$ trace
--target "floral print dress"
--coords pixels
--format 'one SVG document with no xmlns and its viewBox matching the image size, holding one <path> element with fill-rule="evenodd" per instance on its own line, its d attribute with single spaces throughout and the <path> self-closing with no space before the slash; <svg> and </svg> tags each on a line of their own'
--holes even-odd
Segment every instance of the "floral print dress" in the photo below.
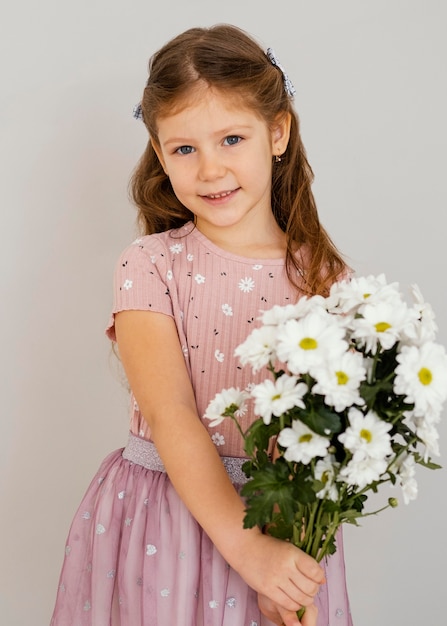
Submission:
<svg viewBox="0 0 447 626">
<path fill-rule="evenodd" d="M 150 430 L 131 394 L 130 409 L 130 436 L 132 444 L 112 453 L 104 460 L 92 481 L 74 517 L 65 548 L 65 554 L 51 626 L 271 626 L 259 612 L 256 595 L 225 561 L 178 497 L 150 441 Z M 287 278 L 283 259 L 255 259 L 237 256 L 215 246 L 190 222 L 181 228 L 136 239 L 119 257 L 114 277 L 114 303 L 106 334 L 114 342 L 114 314 L 123 310 L 143 310 L 163 313 L 174 319 L 195 395 L 199 417 L 203 415 L 211 399 L 223 388 L 235 386 L 242 389 L 265 378 L 265 371 L 254 375 L 248 367 L 241 367 L 233 352 L 257 324 L 260 311 L 294 302 L 296 295 Z M 346 587 L 342 537 L 340 533 L 337 553 L 325 563 L 327 583 L 321 587 L 317 600 L 319 611 L 318 626 L 352 626 Z M 234 465 L 244 456 L 242 439 L 231 421 L 226 419 L 218 428 L 209 428 L 209 420 L 203 419 L 236 487 L 241 485 Z M 151 450 L 152 460 L 148 467 L 136 450 Z M 246 414 L 242 427 L 246 428 L 254 416 Z"/>
</svg>

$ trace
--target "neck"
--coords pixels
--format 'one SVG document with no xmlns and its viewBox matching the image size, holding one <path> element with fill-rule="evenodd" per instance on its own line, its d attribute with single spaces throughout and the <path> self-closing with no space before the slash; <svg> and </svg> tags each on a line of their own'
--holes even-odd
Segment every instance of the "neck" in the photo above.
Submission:
<svg viewBox="0 0 447 626">
<path fill-rule="evenodd" d="M 220 248 L 236 255 L 251 258 L 265 259 L 284 258 L 286 253 L 287 245 L 286 235 L 279 227 L 274 219 L 263 225 L 257 224 L 251 228 L 236 226 L 225 227 L 205 225 L 199 221 L 196 225 L 199 231 L 207 237 L 213 243 Z"/>
</svg>

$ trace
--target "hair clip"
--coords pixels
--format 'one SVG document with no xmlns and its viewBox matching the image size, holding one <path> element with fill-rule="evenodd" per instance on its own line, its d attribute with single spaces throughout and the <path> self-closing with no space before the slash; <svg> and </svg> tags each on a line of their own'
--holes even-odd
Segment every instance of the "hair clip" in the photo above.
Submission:
<svg viewBox="0 0 447 626">
<path fill-rule="evenodd" d="M 142 106 L 141 102 L 140 102 L 133 107 L 133 117 L 137 120 L 143 120 L 143 115 Z"/>
<path fill-rule="evenodd" d="M 276 56 L 274 51 L 272 48 L 268 48 L 266 52 L 268 58 L 273 65 L 279 68 L 282 73 L 283 77 L 284 87 L 287 94 L 292 98 L 296 92 L 296 91 L 293 85 L 283 67 Z"/>
</svg>

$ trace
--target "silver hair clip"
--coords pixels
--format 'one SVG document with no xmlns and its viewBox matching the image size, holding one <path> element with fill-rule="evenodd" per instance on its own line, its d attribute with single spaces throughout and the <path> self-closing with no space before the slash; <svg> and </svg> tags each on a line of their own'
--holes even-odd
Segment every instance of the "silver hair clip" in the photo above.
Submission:
<svg viewBox="0 0 447 626">
<path fill-rule="evenodd" d="M 142 106 L 141 102 L 140 102 L 133 107 L 133 117 L 137 120 L 143 120 L 143 115 Z"/>
<path fill-rule="evenodd" d="M 272 48 L 268 48 L 266 52 L 268 58 L 273 65 L 279 68 L 282 73 L 283 77 L 284 87 L 287 94 L 292 98 L 296 92 L 296 91 L 293 85 L 283 67 L 276 56 L 274 51 Z"/>
</svg>

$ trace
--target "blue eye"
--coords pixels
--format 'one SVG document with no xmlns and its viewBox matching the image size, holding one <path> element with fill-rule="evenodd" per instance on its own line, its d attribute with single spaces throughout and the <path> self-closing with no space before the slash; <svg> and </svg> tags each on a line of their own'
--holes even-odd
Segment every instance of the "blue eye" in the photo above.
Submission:
<svg viewBox="0 0 447 626">
<path fill-rule="evenodd" d="M 236 145 L 243 139 L 239 136 L 235 135 L 232 135 L 225 138 L 224 143 L 225 145 L 229 145 L 231 146 Z"/>
<path fill-rule="evenodd" d="M 191 154 L 194 150 L 195 149 L 191 146 L 187 145 L 183 146 L 182 146 L 177 149 L 176 152 L 182 155 L 184 155 Z"/>
</svg>

